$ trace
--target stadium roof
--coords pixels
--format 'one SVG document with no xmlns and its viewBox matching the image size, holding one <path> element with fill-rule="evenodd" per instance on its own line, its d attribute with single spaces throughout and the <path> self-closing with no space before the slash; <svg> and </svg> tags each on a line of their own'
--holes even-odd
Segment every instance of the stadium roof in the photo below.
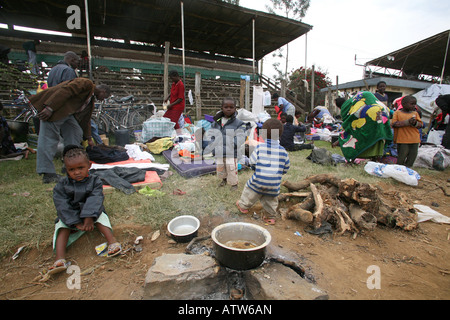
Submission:
<svg viewBox="0 0 450 320">
<path fill-rule="evenodd" d="M 150 43 L 162 47 L 168 40 L 172 47 L 182 48 L 181 2 L 183 3 L 185 48 L 187 50 L 249 59 L 253 59 L 253 19 L 255 19 L 255 59 L 259 60 L 269 53 L 296 39 L 311 30 L 313 26 L 277 15 L 257 11 L 226 3 L 218 0 L 88 0 L 89 26 L 91 37 L 95 36 L 116 39 L 124 39 L 127 44 L 129 40 Z M 73 33 L 75 36 L 86 37 L 85 9 L 83 0 L 34 0 L 4 1 L 0 0 L 0 23 Z M 81 13 L 81 29 L 69 30 L 67 26 L 68 19 L 74 13 L 66 9 L 71 5 L 78 5 Z M 0 29 L 0 34 L 11 34 L 11 30 Z"/>
<path fill-rule="evenodd" d="M 436 77 L 440 77 L 442 73 L 444 62 L 445 61 L 444 77 L 450 76 L 450 59 L 447 57 L 448 53 L 448 45 L 450 37 L 450 29 L 403 48 L 367 62 L 366 66 L 373 66 L 386 68 L 400 70 L 407 76 L 417 76 L 422 74 L 429 75 Z"/>
</svg>

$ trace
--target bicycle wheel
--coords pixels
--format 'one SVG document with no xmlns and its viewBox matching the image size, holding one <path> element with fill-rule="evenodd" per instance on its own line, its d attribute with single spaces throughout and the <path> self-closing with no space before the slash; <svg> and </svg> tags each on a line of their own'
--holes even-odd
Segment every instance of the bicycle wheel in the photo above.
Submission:
<svg viewBox="0 0 450 320">
<path fill-rule="evenodd" d="M 27 122 L 28 122 L 28 133 L 31 134 L 39 134 L 39 130 L 40 122 L 39 118 L 31 111 L 28 111 L 25 115 L 24 121 Z"/>
<path fill-rule="evenodd" d="M 142 130 L 143 123 L 147 120 L 146 116 L 135 110 L 131 112 L 128 117 L 128 127 L 132 129 L 134 130 L 132 131 L 138 130 Z"/>
<path fill-rule="evenodd" d="M 103 134 L 108 135 L 106 134 L 110 133 L 111 127 L 109 121 L 105 116 L 101 115 L 100 116 L 96 122 L 98 127 L 99 134 Z"/>
</svg>

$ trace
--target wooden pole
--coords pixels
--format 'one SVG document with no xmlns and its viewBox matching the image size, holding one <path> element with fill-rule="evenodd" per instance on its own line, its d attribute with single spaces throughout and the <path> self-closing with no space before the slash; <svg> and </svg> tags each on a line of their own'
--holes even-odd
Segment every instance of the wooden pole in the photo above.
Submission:
<svg viewBox="0 0 450 320">
<path fill-rule="evenodd" d="M 449 33 L 447 43 L 445 55 L 441 74 L 440 84 L 442 84 L 442 83 L 444 76 L 445 67 L 448 54 L 449 45 L 450 41 L 450 30 Z"/>
<path fill-rule="evenodd" d="M 241 79 L 240 84 L 240 102 L 239 106 L 240 108 L 244 108 L 245 104 L 245 85 L 246 81 L 243 79 Z"/>
<path fill-rule="evenodd" d="M 86 31 L 87 45 L 88 53 L 89 73 L 89 77 L 92 81 L 92 62 L 91 51 L 91 47 L 90 38 L 91 40 L 90 33 L 89 17 L 88 6 L 88 0 L 85 0 L 85 9 L 86 27 Z"/>
<path fill-rule="evenodd" d="M 183 82 L 185 85 L 185 44 L 184 25 L 184 4 L 182 0 L 181 3 L 181 15 L 182 33 L 182 55 L 183 73 Z"/>
<path fill-rule="evenodd" d="M 305 75 L 304 79 L 306 82 L 307 78 L 307 37 L 308 33 L 306 33 L 305 36 L 305 65 L 304 67 L 305 71 Z M 305 84 L 304 89 L 304 100 L 305 108 L 307 108 L 307 88 Z"/>
<path fill-rule="evenodd" d="M 246 110 L 250 110 L 250 81 L 245 80 L 245 108 Z"/>
<path fill-rule="evenodd" d="M 316 66 L 312 65 L 311 78 L 311 112 L 314 108 L 314 103 L 315 85 L 315 67 Z"/>
<path fill-rule="evenodd" d="M 255 18 L 253 18 L 252 21 L 252 43 L 253 61 L 253 79 L 251 80 L 255 81 Z"/>
<path fill-rule="evenodd" d="M 196 119 L 199 120 L 200 120 L 201 116 L 201 109 L 202 105 L 201 98 L 201 74 L 200 72 L 196 72 L 195 75 L 195 94 L 196 114 Z"/>
<path fill-rule="evenodd" d="M 165 45 L 164 64 L 164 88 L 163 99 L 167 98 L 169 94 L 169 78 L 168 80 L 169 72 L 169 64 L 170 46 L 170 42 L 167 42 L 166 40 Z"/>
</svg>

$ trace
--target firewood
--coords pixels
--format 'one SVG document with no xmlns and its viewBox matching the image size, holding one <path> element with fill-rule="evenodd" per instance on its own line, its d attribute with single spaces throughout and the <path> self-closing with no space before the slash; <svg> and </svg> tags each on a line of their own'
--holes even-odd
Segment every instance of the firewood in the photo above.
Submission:
<svg viewBox="0 0 450 320">
<path fill-rule="evenodd" d="M 298 191 L 310 187 L 311 195 L 306 197 L 304 201 L 289 208 L 284 214 L 284 218 L 295 219 L 309 223 L 312 214 L 312 224 L 315 229 L 319 228 L 325 220 L 331 223 L 340 235 L 348 231 L 355 234 L 362 230 L 373 230 L 378 223 L 411 231 L 417 227 L 417 215 L 412 203 L 405 194 L 398 192 L 384 193 L 382 189 L 371 184 L 363 183 L 351 178 L 347 179 L 339 179 L 331 174 L 319 174 L 307 178 L 299 182 L 286 181 L 282 184 L 292 192 L 279 197 L 285 199 Z"/>
<path fill-rule="evenodd" d="M 278 200 L 281 201 L 283 201 L 291 197 L 305 197 L 305 198 L 311 195 L 311 193 L 309 192 L 294 192 L 290 193 L 282 193 L 278 196 Z"/>
<path fill-rule="evenodd" d="M 374 230 L 376 226 L 377 222 L 377 220 L 374 215 L 370 213 L 363 210 L 359 205 L 355 204 L 350 204 L 349 207 L 349 211 L 351 219 L 353 220 L 356 225 L 362 229 L 370 230 Z"/>
<path fill-rule="evenodd" d="M 305 223 L 311 223 L 313 220 L 313 213 L 307 210 L 301 208 L 301 203 L 300 203 L 290 207 L 287 211 L 282 217 L 285 219 L 293 219 L 298 220 Z"/>
<path fill-rule="evenodd" d="M 315 204 L 315 208 L 313 213 L 314 225 L 315 229 L 320 228 L 321 224 L 324 219 L 322 218 L 321 217 L 323 213 L 324 209 L 324 204 L 321 196 L 315 185 L 312 183 L 310 183 L 310 188 L 312 192 Z"/>
<path fill-rule="evenodd" d="M 311 183 L 326 184 L 332 184 L 337 186 L 340 180 L 337 178 L 332 174 L 318 174 L 320 175 L 316 175 L 308 177 L 302 181 L 298 182 L 294 182 L 286 181 L 281 184 L 291 191 L 296 191 L 300 190 L 305 189 L 310 186 Z"/>
<path fill-rule="evenodd" d="M 304 201 L 300 203 L 300 208 L 305 210 L 312 211 L 314 208 L 315 204 L 314 199 L 312 195 L 312 193 L 310 193 L 310 194 Z"/>
<path fill-rule="evenodd" d="M 334 214 L 337 219 L 335 227 L 337 231 L 338 234 L 341 235 L 347 231 L 352 231 L 356 229 L 352 220 L 346 213 L 345 211 L 339 208 L 338 208 L 334 210 Z"/>
</svg>

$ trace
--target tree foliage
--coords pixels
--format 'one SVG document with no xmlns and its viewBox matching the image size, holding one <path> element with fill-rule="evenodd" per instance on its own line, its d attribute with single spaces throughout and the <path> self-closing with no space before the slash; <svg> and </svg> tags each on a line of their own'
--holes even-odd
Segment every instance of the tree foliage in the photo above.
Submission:
<svg viewBox="0 0 450 320">
<path fill-rule="evenodd" d="M 270 0 L 272 7 L 266 5 L 267 10 L 271 13 L 276 14 L 280 11 L 287 17 L 293 19 L 300 21 L 305 15 L 310 5 L 310 0 L 293 0 L 295 1 L 287 0 Z"/>
<path fill-rule="evenodd" d="M 305 16 L 308 9 L 310 5 L 310 0 L 270 0 L 271 6 L 266 5 L 266 9 L 267 9 L 269 13 L 282 15 L 288 18 L 300 21 Z M 285 68 L 284 73 L 280 68 L 280 63 L 276 62 L 272 65 L 277 73 L 274 77 L 275 80 L 287 79 L 288 75 L 289 46 L 286 44 Z M 281 48 L 275 53 L 273 53 L 273 57 L 277 57 L 281 58 L 284 57 L 283 53 Z"/>
<path fill-rule="evenodd" d="M 312 68 L 308 68 L 306 71 L 306 79 L 305 76 L 305 67 L 300 67 L 292 72 L 289 77 L 288 88 L 296 94 L 298 100 L 307 102 L 308 105 L 311 100 L 312 88 Z M 320 89 L 325 88 L 331 85 L 332 83 L 331 79 L 327 76 L 327 71 L 323 71 L 319 66 L 318 68 L 314 70 L 314 105 L 323 105 L 324 101 L 324 95 L 320 93 Z M 306 81 L 308 90 L 305 97 L 305 79 Z"/>
</svg>

